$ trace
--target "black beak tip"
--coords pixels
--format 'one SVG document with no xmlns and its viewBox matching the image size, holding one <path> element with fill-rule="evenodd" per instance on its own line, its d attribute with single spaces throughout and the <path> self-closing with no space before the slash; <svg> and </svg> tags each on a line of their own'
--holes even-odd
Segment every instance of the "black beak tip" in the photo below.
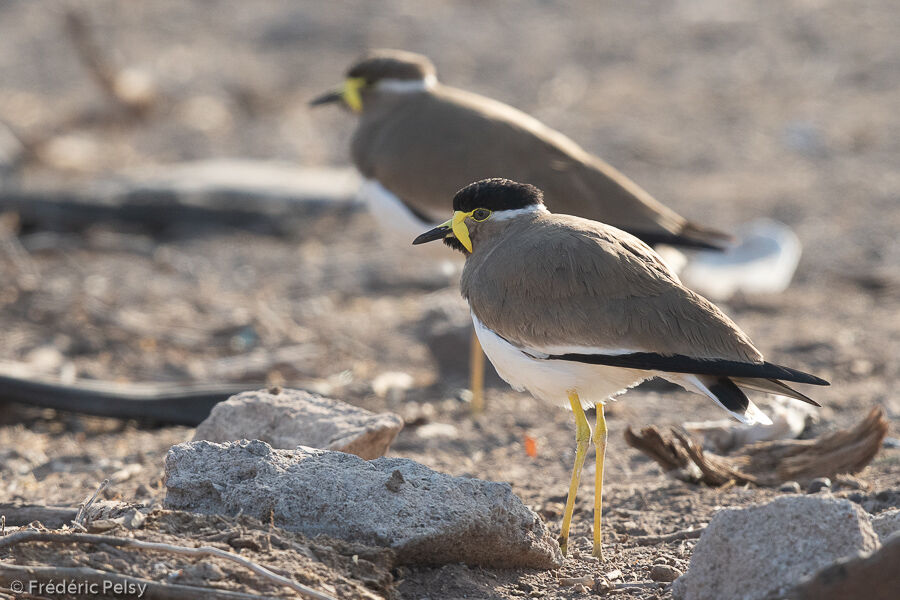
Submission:
<svg viewBox="0 0 900 600">
<path fill-rule="evenodd" d="M 413 240 L 412 245 L 418 245 L 444 238 L 450 230 L 448 227 L 439 226 L 420 235 Z"/>
<path fill-rule="evenodd" d="M 336 102 L 340 101 L 342 97 L 341 93 L 339 92 L 332 91 L 317 97 L 309 101 L 309 106 L 313 107 Z"/>
</svg>

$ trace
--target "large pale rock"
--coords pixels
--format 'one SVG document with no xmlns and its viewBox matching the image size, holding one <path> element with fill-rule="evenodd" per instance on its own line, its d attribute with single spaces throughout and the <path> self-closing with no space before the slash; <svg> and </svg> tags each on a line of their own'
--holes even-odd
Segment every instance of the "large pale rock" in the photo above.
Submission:
<svg viewBox="0 0 900 600">
<path fill-rule="evenodd" d="M 677 600 L 704 600 L 712 598 L 727 598 L 731 600 L 760 600 L 786 593 L 801 580 L 844 557 L 875 550 L 878 546 L 878 539 L 865 512 L 857 505 L 846 500 L 817 496 L 784 496 L 767 504 L 741 509 L 727 509 L 716 514 L 696 546 L 687 573 L 676 581 L 673 587 L 673 597 Z"/>
<path fill-rule="evenodd" d="M 320 534 L 394 549 L 400 563 L 434 564 L 464 562 L 468 564 L 501 567 L 551 568 L 560 566 L 563 559 L 558 546 L 538 516 L 528 508 L 513 494 L 509 485 L 441 474 L 408 459 L 387 458 L 365 461 L 353 455 L 303 447 L 292 450 L 274 449 L 263 441 L 243 441 L 220 444 L 203 441 L 180 444 L 171 448 L 166 458 L 166 507 L 208 514 L 234 515 L 240 512 L 268 522 L 271 517 L 277 526 L 312 536 Z"/>
<path fill-rule="evenodd" d="M 846 600 L 850 599 L 871 600 L 896 600 L 900 594 L 900 534 L 896 534 L 884 539 L 884 545 L 870 555 L 857 556 L 842 559 L 819 572 L 813 577 L 801 583 L 788 597 L 792 600 Z"/>
<path fill-rule="evenodd" d="M 885 542 L 887 538 L 900 530 L 900 509 L 893 509 L 879 513 L 870 518 L 874 530 L 882 542 Z"/>
<path fill-rule="evenodd" d="M 240 393 L 214 407 L 208 418 L 197 427 L 193 440 L 221 442 L 249 439 L 263 440 L 276 448 L 294 448 L 299 445 L 351 453 L 368 460 L 383 456 L 403 426 L 402 418 L 392 413 L 376 414 L 352 405 L 299 390 L 277 389 L 272 391 L 263 390 Z"/>
</svg>

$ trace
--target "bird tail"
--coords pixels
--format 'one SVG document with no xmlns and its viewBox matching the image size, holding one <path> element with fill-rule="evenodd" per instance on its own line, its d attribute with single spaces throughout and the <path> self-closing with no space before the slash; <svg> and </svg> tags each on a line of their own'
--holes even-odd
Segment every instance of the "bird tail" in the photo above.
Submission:
<svg viewBox="0 0 900 600">
<path fill-rule="evenodd" d="M 784 383 L 776 379 L 744 378 L 733 377 L 732 381 L 740 387 L 760 391 L 767 393 L 785 396 L 802 401 L 817 407 L 822 406 L 815 401 Z"/>
<path fill-rule="evenodd" d="M 732 379 L 726 376 L 680 374 L 676 377 L 667 376 L 667 378 L 689 390 L 708 396 L 737 419 L 747 425 L 757 424 L 772 425 L 772 420 L 755 405 Z"/>
<path fill-rule="evenodd" d="M 784 383 L 776 379 L 731 377 L 727 376 L 682 374 L 669 374 L 668 379 L 690 390 L 709 397 L 743 423 L 749 425 L 758 423 L 766 425 L 772 424 L 770 418 L 764 413 L 747 397 L 742 388 L 794 398 L 818 407 L 818 403 Z"/>
</svg>

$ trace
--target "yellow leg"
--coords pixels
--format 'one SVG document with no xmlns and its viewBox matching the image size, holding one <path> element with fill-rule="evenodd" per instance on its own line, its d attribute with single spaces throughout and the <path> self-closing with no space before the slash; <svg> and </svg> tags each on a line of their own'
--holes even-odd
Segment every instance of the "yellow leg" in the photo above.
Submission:
<svg viewBox="0 0 900 600">
<path fill-rule="evenodd" d="M 472 393 L 471 406 L 471 411 L 473 415 L 481 414 L 484 410 L 484 381 L 485 359 L 483 351 L 477 336 L 473 329 L 471 342 L 470 357 L 470 389 Z"/>
<path fill-rule="evenodd" d="M 593 539 L 593 556 L 603 560 L 601 541 L 602 537 L 601 527 L 602 513 L 602 496 L 604 461 L 607 442 L 607 428 L 604 413 L 604 406 L 599 402 L 596 406 L 596 424 L 593 436 L 596 453 L 595 490 Z"/>
<path fill-rule="evenodd" d="M 591 430 L 577 393 L 571 391 L 568 396 L 576 421 L 576 454 L 566 503 L 563 518 L 559 543 L 564 556 L 567 552 L 567 546 L 570 528 L 578 486 L 589 443 L 591 439 Z"/>
</svg>

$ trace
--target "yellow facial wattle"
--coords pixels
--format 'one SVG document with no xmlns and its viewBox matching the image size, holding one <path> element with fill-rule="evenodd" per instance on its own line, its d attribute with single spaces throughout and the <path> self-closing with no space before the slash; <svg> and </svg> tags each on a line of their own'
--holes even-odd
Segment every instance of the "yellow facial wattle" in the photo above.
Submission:
<svg viewBox="0 0 900 600">
<path fill-rule="evenodd" d="M 454 235 L 471 254 L 472 250 L 472 244 L 469 235 L 468 228 L 465 223 L 465 219 L 470 216 L 471 216 L 474 211 L 465 213 L 457 210 L 449 222 Z"/>
<path fill-rule="evenodd" d="M 363 106 L 360 91 L 365 85 L 366 81 L 365 78 L 347 78 L 344 83 L 344 87 L 342 91 L 342 98 L 349 108 L 355 112 L 361 112 Z"/>
</svg>

